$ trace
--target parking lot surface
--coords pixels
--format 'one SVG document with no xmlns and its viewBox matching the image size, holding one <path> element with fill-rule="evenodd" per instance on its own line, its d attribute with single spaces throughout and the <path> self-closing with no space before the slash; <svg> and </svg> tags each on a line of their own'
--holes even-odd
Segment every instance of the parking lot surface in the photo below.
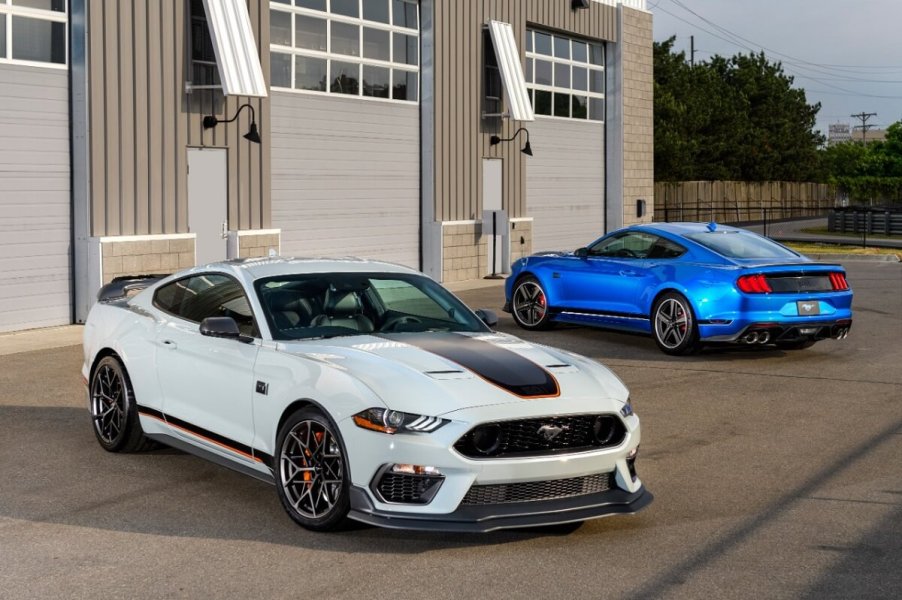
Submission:
<svg viewBox="0 0 902 600">
<path fill-rule="evenodd" d="M 225 598 L 658 598 L 902 598 L 902 267 L 899 263 L 846 262 L 854 294 L 855 323 L 848 340 L 822 342 L 805 351 L 785 352 L 773 349 L 710 349 L 692 357 L 672 358 L 659 352 L 651 339 L 577 327 L 532 334 L 518 329 L 505 314 L 498 329 L 600 359 L 627 383 L 643 426 L 638 473 L 657 499 L 639 515 L 587 522 L 577 529 L 511 531 L 478 535 L 411 533 L 357 526 L 335 534 L 315 534 L 296 527 L 283 511 L 272 487 L 172 449 L 132 455 L 107 454 L 98 446 L 91 431 L 80 371 L 80 346 L 0 355 L 0 598 Z M 504 300 L 499 286 L 458 293 L 472 308 L 500 308 Z"/>
</svg>

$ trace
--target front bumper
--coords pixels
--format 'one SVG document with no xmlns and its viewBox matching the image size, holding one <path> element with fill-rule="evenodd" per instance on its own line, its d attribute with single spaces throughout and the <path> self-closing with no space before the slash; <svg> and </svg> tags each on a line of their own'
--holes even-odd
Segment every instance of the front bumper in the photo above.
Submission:
<svg viewBox="0 0 902 600">
<path fill-rule="evenodd" d="M 399 529 L 456 532 L 487 532 L 503 529 L 555 525 L 576 522 L 619 514 L 631 514 L 640 511 L 652 502 L 654 496 L 643 487 L 632 493 L 616 488 L 603 492 L 561 499 L 493 505 L 463 506 L 448 514 L 431 514 L 385 511 L 376 508 L 366 490 L 353 486 L 350 493 L 351 508 L 349 518 L 380 527 Z"/>
</svg>

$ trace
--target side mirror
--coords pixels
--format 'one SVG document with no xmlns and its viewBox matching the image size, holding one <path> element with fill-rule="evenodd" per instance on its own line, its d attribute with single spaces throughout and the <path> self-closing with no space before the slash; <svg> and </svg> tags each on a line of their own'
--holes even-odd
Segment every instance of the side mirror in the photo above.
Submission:
<svg viewBox="0 0 902 600">
<path fill-rule="evenodd" d="M 489 309 L 479 309 L 474 312 L 487 326 L 491 327 L 495 327 L 498 323 L 498 319 L 497 314 L 493 311 Z"/>
<path fill-rule="evenodd" d="M 235 320 L 231 317 L 207 317 L 201 323 L 199 329 L 201 334 L 205 336 L 238 340 L 241 336 L 239 328 Z"/>
<path fill-rule="evenodd" d="M 574 254 L 576 257 L 585 258 L 587 257 L 589 252 L 588 248 L 582 247 L 582 248 L 575 249 Z"/>
</svg>

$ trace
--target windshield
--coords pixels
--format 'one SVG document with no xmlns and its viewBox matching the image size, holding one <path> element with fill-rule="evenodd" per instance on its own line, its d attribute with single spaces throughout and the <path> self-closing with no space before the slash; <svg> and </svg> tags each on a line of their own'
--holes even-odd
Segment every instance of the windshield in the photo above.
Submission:
<svg viewBox="0 0 902 600">
<path fill-rule="evenodd" d="M 796 258 L 800 256 L 781 245 L 763 237 L 750 233 L 735 231 L 715 231 L 709 232 L 685 234 L 686 238 L 690 239 L 727 258 L 746 259 L 780 259 Z"/>
<path fill-rule="evenodd" d="M 437 283 L 424 276 L 395 273 L 319 273 L 311 274 L 278 276 L 259 280 L 254 284 L 275 340 L 288 340 L 382 333 L 436 331 L 483 332 L 490 331 L 465 305 Z"/>
</svg>

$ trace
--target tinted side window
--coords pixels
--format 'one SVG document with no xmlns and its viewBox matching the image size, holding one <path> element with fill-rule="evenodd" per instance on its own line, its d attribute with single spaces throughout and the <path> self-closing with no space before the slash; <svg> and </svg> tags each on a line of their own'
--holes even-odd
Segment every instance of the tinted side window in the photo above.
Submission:
<svg viewBox="0 0 902 600">
<path fill-rule="evenodd" d="M 160 309 L 187 320 L 199 323 L 208 317 L 223 316 L 233 317 L 244 335 L 257 335 L 252 312 L 241 285 L 229 277 L 217 274 L 205 274 L 179 280 L 161 288 L 155 293 L 154 304 Z"/>
<path fill-rule="evenodd" d="M 664 238 L 657 238 L 657 240 L 648 253 L 647 258 L 652 259 L 669 259 L 676 258 L 682 255 L 686 252 L 686 249 L 678 244 Z"/>
<path fill-rule="evenodd" d="M 646 258 L 653 245 L 660 239 L 656 236 L 640 232 L 627 232 L 614 237 L 605 239 L 589 248 L 589 256 L 625 258 Z"/>
</svg>

